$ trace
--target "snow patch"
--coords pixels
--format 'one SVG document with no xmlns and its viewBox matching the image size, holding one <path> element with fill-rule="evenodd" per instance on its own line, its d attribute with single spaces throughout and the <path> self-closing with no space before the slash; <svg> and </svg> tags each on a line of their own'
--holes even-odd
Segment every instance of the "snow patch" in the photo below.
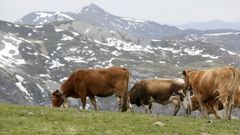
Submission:
<svg viewBox="0 0 240 135">
<path fill-rule="evenodd" d="M 217 36 L 230 35 L 235 35 L 240 34 L 240 32 L 229 32 L 225 33 L 220 33 L 208 34 L 204 34 L 204 36 Z"/>
<path fill-rule="evenodd" d="M 52 65 L 48 68 L 52 69 L 58 67 L 64 66 L 66 65 L 61 63 L 57 60 L 52 60 L 51 63 Z"/>
<path fill-rule="evenodd" d="M 165 64 L 167 62 L 165 61 L 159 61 L 160 64 Z"/>
<path fill-rule="evenodd" d="M 90 30 L 91 29 L 86 29 L 85 34 L 89 32 Z"/>
<path fill-rule="evenodd" d="M 57 32 L 61 32 L 65 30 L 62 29 L 59 29 L 55 28 L 56 33 Z"/>
<path fill-rule="evenodd" d="M 169 48 L 160 47 L 156 48 L 164 51 L 169 51 L 173 53 L 173 54 L 177 54 L 181 52 L 181 50 L 177 50 L 173 48 Z"/>
<path fill-rule="evenodd" d="M 200 55 L 203 51 L 204 50 L 195 49 L 195 47 L 191 47 L 193 48 L 185 48 L 184 51 L 186 53 L 189 55 L 193 56 L 198 55 Z"/>
<path fill-rule="evenodd" d="M 124 18 L 120 18 L 123 20 L 136 22 L 140 23 L 144 23 L 146 21 L 141 19 L 128 18 L 122 17 Z"/>
<path fill-rule="evenodd" d="M 30 94 L 22 84 L 24 80 L 25 79 L 21 76 L 16 74 L 15 76 L 18 81 L 17 83 L 16 81 L 16 86 L 23 92 L 29 96 L 26 98 L 31 99 L 33 99 Z"/>
<path fill-rule="evenodd" d="M 77 56 L 66 56 L 68 57 L 64 57 L 64 61 L 65 60 L 69 62 L 72 61 L 76 63 L 87 63 L 84 59 L 83 57 Z"/>
<path fill-rule="evenodd" d="M 75 32 L 72 32 L 74 36 L 74 37 L 79 36 L 79 33 Z"/>
<path fill-rule="evenodd" d="M 73 37 L 63 34 L 61 40 L 66 41 L 75 39 Z"/>
<path fill-rule="evenodd" d="M 119 56 L 123 54 L 122 53 L 117 51 L 117 50 L 113 51 L 110 53 L 115 56 Z"/>
<path fill-rule="evenodd" d="M 63 47 L 60 46 L 58 46 L 56 50 L 59 50 Z"/>
<path fill-rule="evenodd" d="M 65 19 L 70 20 L 75 20 L 73 18 L 66 14 L 64 14 L 60 12 L 55 12 L 57 13 L 53 14 L 58 16 L 57 21 L 64 21 Z"/>
<path fill-rule="evenodd" d="M 236 55 L 240 57 L 240 55 L 237 54 L 237 53 L 227 50 L 223 48 L 220 48 L 220 50 L 224 51 L 231 55 Z"/>
<path fill-rule="evenodd" d="M 206 60 L 206 63 L 212 63 L 214 61 L 212 60 Z"/>
<path fill-rule="evenodd" d="M 219 57 L 220 56 L 215 56 L 207 54 L 202 54 L 202 57 L 207 57 L 213 59 L 218 59 Z"/>
<path fill-rule="evenodd" d="M 97 40 L 95 40 L 93 41 L 101 45 L 105 45 L 111 47 L 115 47 L 117 50 L 122 51 L 141 51 L 145 52 L 154 53 L 153 48 L 149 45 L 145 47 L 141 46 L 143 45 L 138 45 L 130 43 L 125 42 L 121 40 L 118 40 L 114 38 L 107 38 L 106 41 L 108 43 L 103 43 Z"/>
<path fill-rule="evenodd" d="M 44 93 L 45 91 L 46 90 L 42 88 L 41 85 L 37 84 L 35 85 L 40 89 L 41 93 Z M 43 94 L 43 96 L 44 96 L 44 95 Z"/>
</svg>

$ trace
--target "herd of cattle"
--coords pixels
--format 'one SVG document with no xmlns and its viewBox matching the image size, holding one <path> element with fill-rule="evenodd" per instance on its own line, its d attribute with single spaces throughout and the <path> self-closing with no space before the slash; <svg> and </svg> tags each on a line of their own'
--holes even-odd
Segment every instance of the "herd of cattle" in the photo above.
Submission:
<svg viewBox="0 0 240 135">
<path fill-rule="evenodd" d="M 80 98 L 83 109 L 85 109 L 86 103 L 86 97 L 89 97 L 96 111 L 98 109 L 96 102 L 95 96 L 102 97 L 106 97 L 115 94 L 118 100 L 120 111 L 134 110 L 130 104 L 134 104 L 138 106 L 145 106 L 145 114 L 148 111 L 152 112 L 151 110 L 153 101 L 164 105 L 170 103 L 171 103 L 175 106 L 174 115 L 176 115 L 180 108 L 180 105 L 184 105 L 186 109 L 186 113 L 189 114 L 195 110 L 200 110 L 204 117 L 207 117 L 210 113 L 214 114 L 216 118 L 221 118 L 218 113 L 219 110 L 224 109 L 226 119 L 231 119 L 231 112 L 234 107 L 240 107 L 240 69 L 232 66 L 226 66 L 222 67 L 219 67 L 206 70 L 183 70 L 183 79 L 169 79 L 165 78 L 153 79 L 147 79 L 137 82 L 128 92 L 128 86 L 130 79 L 130 73 L 127 68 L 119 67 L 92 69 L 79 69 L 73 72 L 65 82 L 61 85 L 60 89 L 53 92 L 51 98 L 52 102 L 52 106 L 57 107 L 64 106 L 62 107 L 67 107 L 67 97 Z"/>
</svg>

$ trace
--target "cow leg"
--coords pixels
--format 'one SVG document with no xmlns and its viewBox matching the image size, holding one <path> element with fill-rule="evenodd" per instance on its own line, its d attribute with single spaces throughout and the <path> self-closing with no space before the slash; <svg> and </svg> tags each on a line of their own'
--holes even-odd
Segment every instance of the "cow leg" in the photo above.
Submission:
<svg viewBox="0 0 240 135">
<path fill-rule="evenodd" d="M 148 110 L 148 105 L 143 102 L 145 101 L 140 101 L 142 107 L 143 105 L 145 114 L 147 114 Z"/>
<path fill-rule="evenodd" d="M 134 112 L 134 110 L 133 106 L 129 103 L 130 111 L 133 112 Z"/>
<path fill-rule="evenodd" d="M 227 120 L 228 112 L 228 105 L 225 101 L 223 104 L 223 106 L 225 113 L 225 117 Z"/>
<path fill-rule="evenodd" d="M 90 100 L 93 105 L 95 110 L 98 111 L 99 110 L 97 106 L 95 97 L 93 96 L 89 96 Z"/>
<path fill-rule="evenodd" d="M 122 101 L 121 96 L 120 98 L 117 94 L 116 96 L 118 105 L 118 110 L 120 113 L 122 106 Z"/>
<path fill-rule="evenodd" d="M 151 109 L 152 105 L 151 101 L 152 103 L 151 98 L 152 97 L 147 96 L 149 97 L 145 97 L 144 101 L 143 99 L 141 103 L 143 105 L 145 109 L 145 113 L 148 113 L 148 109 L 150 113 L 152 113 Z"/>
<path fill-rule="evenodd" d="M 86 95 L 85 97 L 81 97 L 82 107 L 83 110 L 85 110 L 86 102 Z"/>
<path fill-rule="evenodd" d="M 215 116 L 217 119 L 221 119 L 221 118 L 218 112 L 219 108 L 218 110 L 219 102 L 220 101 L 216 101 L 216 105 L 214 102 L 213 108 L 213 112 Z"/>
<path fill-rule="evenodd" d="M 231 95 L 230 95 L 229 99 L 230 97 L 229 106 L 229 111 L 228 120 L 231 120 L 231 116 L 232 110 L 234 107 L 234 103 L 235 97 Z"/>
<path fill-rule="evenodd" d="M 145 110 L 145 114 L 149 113 L 148 112 L 148 105 L 144 105 Z"/>
<path fill-rule="evenodd" d="M 192 109 L 191 104 L 189 103 L 186 108 L 186 113 L 187 115 L 191 115 Z"/>
<path fill-rule="evenodd" d="M 180 108 L 180 103 L 177 101 L 173 102 L 173 103 L 175 106 L 173 117 L 174 115 L 175 117 L 178 112 Z"/>
<path fill-rule="evenodd" d="M 117 97 L 120 97 L 121 105 L 121 111 L 124 112 L 129 110 L 129 107 L 128 100 L 129 102 L 128 97 L 128 81 L 124 80 L 120 81 L 118 81 L 118 82 L 115 86 L 115 94 L 120 96 Z"/>
<path fill-rule="evenodd" d="M 202 106 L 201 110 L 204 118 L 207 118 L 208 116 L 208 111 L 207 106 L 203 103 L 202 102 Z"/>
<path fill-rule="evenodd" d="M 119 107 L 119 111 L 123 111 L 121 112 L 126 111 L 127 111 L 128 108 L 126 107 L 130 104 L 128 104 L 128 99 L 129 101 L 127 93 L 125 93 L 123 89 L 116 89 L 115 91 L 115 95 L 116 95 Z"/>
<path fill-rule="evenodd" d="M 152 102 L 149 102 L 148 108 L 150 113 L 152 114 L 152 109 L 151 111 L 152 106 Z"/>
<path fill-rule="evenodd" d="M 200 99 L 202 98 L 197 97 L 198 102 L 200 107 L 200 110 L 204 118 L 206 118 L 208 115 L 207 109 L 205 103 Z"/>
<path fill-rule="evenodd" d="M 228 97 L 228 93 L 222 93 L 224 94 L 220 94 L 220 96 L 219 101 L 223 103 L 223 107 L 225 112 L 225 118 L 226 120 L 230 120 L 231 118 L 231 114 L 230 114 L 232 110 L 232 98 L 231 100 L 229 95 Z"/>
<path fill-rule="evenodd" d="M 225 111 L 225 117 L 227 120 L 231 120 L 231 113 L 233 108 L 233 104 L 230 102 L 225 102 L 224 104 L 223 102 L 223 106 Z"/>
<path fill-rule="evenodd" d="M 128 95 L 128 105 L 130 109 L 131 112 L 134 112 L 134 109 L 131 103 L 130 102 L 130 97 Z"/>
<path fill-rule="evenodd" d="M 231 115 L 233 107 L 233 104 L 230 104 L 230 105 L 229 109 L 230 107 L 229 111 L 228 120 L 231 120 Z"/>
<path fill-rule="evenodd" d="M 169 102 L 173 104 L 175 106 L 174 111 L 173 117 L 174 115 L 175 117 L 178 112 L 179 111 L 181 102 L 180 99 L 175 96 L 173 96 L 169 98 Z"/>
</svg>

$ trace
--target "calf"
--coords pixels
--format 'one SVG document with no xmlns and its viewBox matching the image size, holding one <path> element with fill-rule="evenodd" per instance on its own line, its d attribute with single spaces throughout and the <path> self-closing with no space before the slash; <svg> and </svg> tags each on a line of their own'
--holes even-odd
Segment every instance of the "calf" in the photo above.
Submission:
<svg viewBox="0 0 240 135">
<path fill-rule="evenodd" d="M 220 118 L 221 117 L 217 115 L 214 110 L 214 107 L 218 106 L 218 110 L 222 110 L 223 108 L 223 104 L 221 102 L 217 101 L 216 102 L 211 100 L 211 101 L 206 102 L 205 105 L 206 106 L 208 115 L 210 114 L 214 114 L 216 118 Z M 196 110 L 200 110 L 200 106 L 197 100 L 196 96 L 193 95 L 191 98 L 191 102 L 186 111 L 186 113 L 191 114 L 191 112 Z M 240 86 L 239 86 L 235 95 L 234 102 L 234 108 L 238 107 L 239 109 L 240 105 Z"/>
</svg>

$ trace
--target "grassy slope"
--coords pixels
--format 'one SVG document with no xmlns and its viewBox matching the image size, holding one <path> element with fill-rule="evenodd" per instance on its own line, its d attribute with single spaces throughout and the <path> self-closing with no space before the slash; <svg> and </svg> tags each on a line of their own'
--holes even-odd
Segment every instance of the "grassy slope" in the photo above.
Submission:
<svg viewBox="0 0 240 135">
<path fill-rule="evenodd" d="M 22 134 L 26 135 L 45 134 L 65 134 L 69 135 L 74 134 L 97 134 L 101 135 L 104 134 L 108 135 L 112 134 L 114 135 L 121 134 L 135 134 L 139 135 L 158 134 L 178 134 L 185 135 L 189 134 L 193 135 L 200 134 L 224 134 L 228 135 L 233 134 L 240 134 L 240 121 L 235 120 L 231 121 L 217 120 L 213 120 L 213 123 L 209 124 L 207 119 L 186 117 L 181 117 L 148 115 L 136 113 L 107 112 L 85 111 L 81 111 L 74 109 L 70 109 L 43 107 L 33 106 L 35 107 L 26 106 L 22 106 L 6 104 L 0 104 L 0 134 L 15 134 L 13 135 Z M 153 125 L 157 120 L 165 124 L 164 126 Z"/>
</svg>

